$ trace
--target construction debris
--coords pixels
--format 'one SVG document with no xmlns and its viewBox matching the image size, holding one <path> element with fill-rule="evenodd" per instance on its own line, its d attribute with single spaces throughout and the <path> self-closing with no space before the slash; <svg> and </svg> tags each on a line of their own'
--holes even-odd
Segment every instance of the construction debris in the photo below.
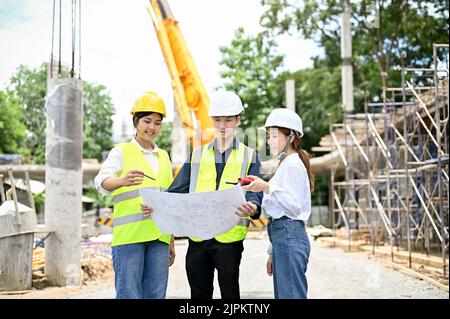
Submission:
<svg viewBox="0 0 450 319">
<path fill-rule="evenodd" d="M 92 237 L 88 240 L 82 242 L 82 256 L 81 267 L 83 271 L 83 285 L 93 281 L 101 281 L 113 278 L 113 269 L 111 255 L 111 248 L 112 234 L 103 234 L 96 237 Z"/>
<path fill-rule="evenodd" d="M 321 225 L 317 225 L 307 229 L 308 234 L 312 236 L 314 239 L 315 240 L 320 237 L 329 237 L 333 236 L 333 230 L 325 227 L 326 226 Z"/>
<path fill-rule="evenodd" d="M 92 237 L 87 241 L 82 241 L 82 256 L 81 267 L 83 274 L 82 284 L 86 285 L 96 281 L 108 280 L 113 278 L 113 269 L 111 257 L 111 244 L 112 234 L 104 234 L 96 237 Z M 33 267 L 33 288 L 38 289 L 42 289 L 49 286 L 50 284 L 44 270 L 45 264 L 45 249 L 39 246 L 33 249 L 33 258 L 32 263 Z"/>
<path fill-rule="evenodd" d="M 40 271 L 44 269 L 45 263 L 45 249 L 41 247 L 36 247 L 33 251 L 32 268 L 34 273 L 35 272 Z"/>
<path fill-rule="evenodd" d="M 43 289 L 46 287 L 50 286 L 50 281 L 49 283 L 48 277 L 46 277 L 44 273 L 45 261 L 45 249 L 41 247 L 37 247 L 33 249 L 32 270 L 33 270 L 32 279 L 32 287 L 36 289 Z"/>
<path fill-rule="evenodd" d="M 114 276 L 112 262 L 111 258 L 105 256 L 97 255 L 99 256 L 94 256 L 88 259 L 84 259 L 81 263 L 81 267 L 83 271 L 83 284 L 87 284 L 90 281 L 101 281 L 110 279 Z"/>
</svg>

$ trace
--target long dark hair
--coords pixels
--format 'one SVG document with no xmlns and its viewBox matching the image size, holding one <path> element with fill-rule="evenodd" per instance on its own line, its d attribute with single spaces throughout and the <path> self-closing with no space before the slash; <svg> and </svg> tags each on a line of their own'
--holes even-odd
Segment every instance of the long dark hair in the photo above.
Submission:
<svg viewBox="0 0 450 319">
<path fill-rule="evenodd" d="M 300 139 L 298 135 L 299 134 L 294 134 L 294 139 L 292 143 L 294 149 L 298 154 L 299 157 L 302 161 L 306 168 L 309 180 L 311 193 L 312 192 L 314 191 L 314 178 L 310 165 L 310 161 L 311 155 L 306 151 L 302 149 L 301 150 Z M 286 128 L 276 127 L 282 134 L 288 137 L 290 135 L 291 131 L 291 130 Z"/>
</svg>

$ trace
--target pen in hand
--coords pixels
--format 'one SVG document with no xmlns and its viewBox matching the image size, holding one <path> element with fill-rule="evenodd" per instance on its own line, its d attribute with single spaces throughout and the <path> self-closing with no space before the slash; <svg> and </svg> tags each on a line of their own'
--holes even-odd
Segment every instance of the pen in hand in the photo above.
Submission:
<svg viewBox="0 0 450 319">
<path fill-rule="evenodd" d="M 156 179 L 143 173 L 142 174 L 143 176 L 148 178 L 152 180 L 156 180 Z"/>
</svg>

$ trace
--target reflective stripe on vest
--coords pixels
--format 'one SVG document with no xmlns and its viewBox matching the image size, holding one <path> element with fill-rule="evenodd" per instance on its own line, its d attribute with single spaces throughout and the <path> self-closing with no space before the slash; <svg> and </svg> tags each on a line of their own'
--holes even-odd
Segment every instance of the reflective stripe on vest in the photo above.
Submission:
<svg viewBox="0 0 450 319">
<path fill-rule="evenodd" d="M 117 218 L 116 217 L 113 221 L 113 226 L 115 227 L 126 224 L 140 221 L 150 219 L 152 218 L 150 216 L 144 217 L 143 213 L 142 212 L 138 212 L 132 214 Z"/>
<path fill-rule="evenodd" d="M 162 148 L 158 152 L 158 163 L 159 168 L 157 174 L 153 171 L 142 153 L 142 151 L 135 143 L 125 143 L 119 145 L 123 156 L 123 165 L 122 170 L 118 176 L 124 176 L 129 170 L 142 170 L 146 174 L 156 179 L 144 179 L 141 185 L 126 186 L 116 189 L 113 193 L 114 208 L 113 223 L 113 235 L 112 246 L 143 242 L 154 240 L 159 240 L 169 244 L 171 235 L 161 233 L 156 224 L 151 218 L 144 218 L 141 208 L 142 199 L 139 192 L 140 188 L 150 189 L 154 191 L 160 191 L 169 187 L 173 179 L 172 174 L 172 168 L 168 154 Z"/>
<path fill-rule="evenodd" d="M 199 175 L 200 161 L 202 153 L 203 147 L 198 147 L 193 150 L 192 158 L 191 163 L 191 170 L 190 181 L 189 192 L 191 193 L 195 192 L 196 187 Z"/>
<path fill-rule="evenodd" d="M 130 191 L 118 194 L 114 196 L 113 197 L 113 203 L 116 204 L 122 201 L 127 200 L 138 197 L 140 196 L 139 189 L 135 189 Z M 161 191 L 159 187 L 145 187 L 140 189 L 145 189 L 157 191 Z"/>
<path fill-rule="evenodd" d="M 242 218 L 241 218 L 238 223 L 237 225 L 240 226 L 249 227 L 250 223 L 250 220 Z"/>
<path fill-rule="evenodd" d="M 251 159 L 251 157 L 250 157 L 253 150 L 248 147 L 246 147 L 244 153 L 244 157 L 240 175 L 241 178 L 245 177 L 247 172 L 247 168 Z M 238 223 L 237 225 L 239 226 L 243 226 L 248 228 L 250 224 L 250 220 L 245 218 L 241 218 Z"/>
<path fill-rule="evenodd" d="M 243 162 L 240 175 L 241 178 L 245 177 L 247 172 L 247 167 L 249 163 L 250 159 L 250 156 L 253 151 L 253 150 L 248 147 L 245 147 L 244 156 Z"/>
<path fill-rule="evenodd" d="M 245 177 L 247 174 L 253 154 L 253 150 L 243 144 L 239 143 L 239 148 L 244 147 L 243 152 L 238 160 L 237 157 L 236 159 L 238 150 L 242 152 L 242 148 L 237 150 L 233 149 L 227 160 L 226 167 L 229 163 L 229 161 L 237 160 L 242 162 L 239 167 L 239 171 L 233 172 L 228 171 L 228 174 L 232 174 L 231 180 L 227 180 L 231 177 L 225 175 L 226 168 L 225 168 L 219 185 L 219 189 L 225 189 L 232 186 L 227 185 L 223 182 L 236 181 L 240 177 Z M 190 192 L 194 192 L 198 191 L 200 171 L 201 164 L 207 164 L 205 163 L 201 163 L 203 156 L 202 157 L 203 152 L 213 152 L 213 149 L 208 149 L 208 145 L 194 149 L 191 160 L 191 164 L 190 187 L 189 185 Z M 250 218 L 241 218 L 236 226 L 227 232 L 215 237 L 219 242 L 231 242 L 241 240 L 245 238 L 250 222 Z M 204 189 L 204 187 L 200 187 L 201 191 L 214 191 L 216 188 L 216 181 L 211 179 L 209 188 L 213 189 Z M 209 161 L 212 160 L 212 154 L 209 154 Z M 190 238 L 195 241 L 201 241 L 198 239 Z M 214 171 L 215 169 L 215 163 L 208 163 L 214 165 Z"/>
</svg>

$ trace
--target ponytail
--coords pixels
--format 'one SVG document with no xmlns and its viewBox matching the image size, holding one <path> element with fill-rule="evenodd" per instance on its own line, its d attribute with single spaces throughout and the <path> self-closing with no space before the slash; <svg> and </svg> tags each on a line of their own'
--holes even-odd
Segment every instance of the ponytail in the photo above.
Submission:
<svg viewBox="0 0 450 319">
<path fill-rule="evenodd" d="M 310 161 L 311 155 L 306 151 L 297 147 L 296 150 L 299 156 L 306 168 L 309 180 L 310 186 L 310 188 L 311 194 L 314 190 L 314 178 L 310 165 Z"/>
</svg>

